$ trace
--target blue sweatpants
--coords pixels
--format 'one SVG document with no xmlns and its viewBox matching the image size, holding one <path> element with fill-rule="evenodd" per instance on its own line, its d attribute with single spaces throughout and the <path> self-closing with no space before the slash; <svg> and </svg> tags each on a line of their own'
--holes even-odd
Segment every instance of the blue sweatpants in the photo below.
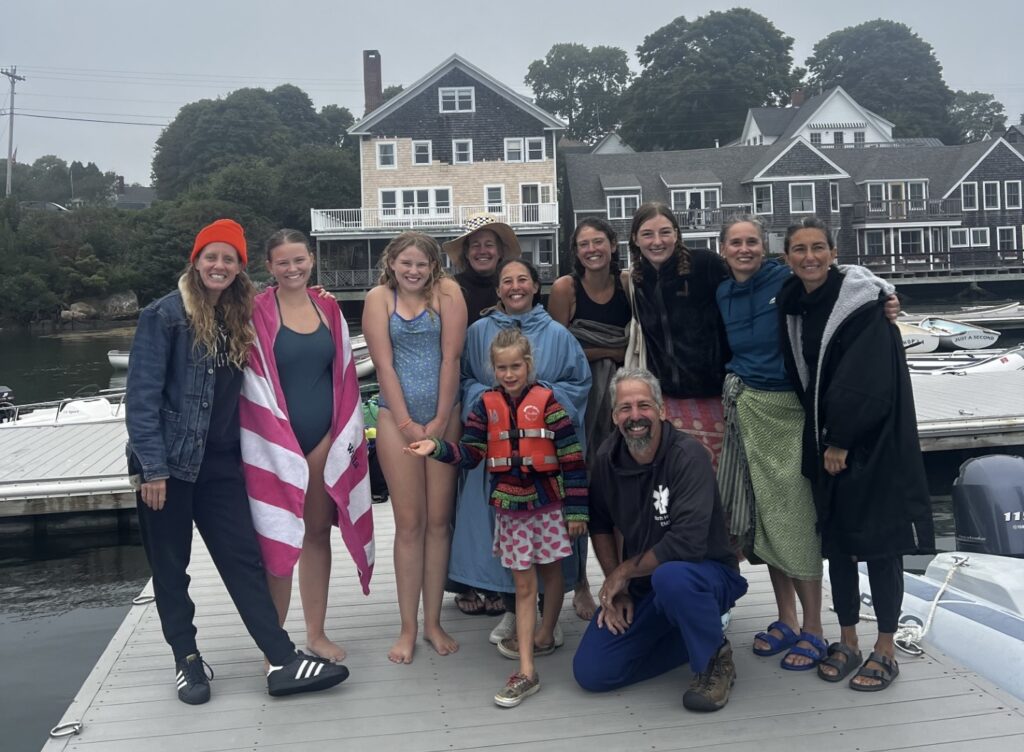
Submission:
<svg viewBox="0 0 1024 752">
<path fill-rule="evenodd" d="M 738 572 L 715 561 L 689 562 L 674 561 L 660 564 L 651 576 L 652 591 L 634 604 L 633 622 L 624 633 L 615 636 L 605 627 L 597 627 L 597 613 L 586 630 L 574 656 L 573 668 L 575 680 L 583 689 L 596 692 L 613 690 L 654 677 L 689 662 L 696 674 L 704 670 L 723 642 L 721 618 L 747 590 L 747 582 Z"/>
</svg>

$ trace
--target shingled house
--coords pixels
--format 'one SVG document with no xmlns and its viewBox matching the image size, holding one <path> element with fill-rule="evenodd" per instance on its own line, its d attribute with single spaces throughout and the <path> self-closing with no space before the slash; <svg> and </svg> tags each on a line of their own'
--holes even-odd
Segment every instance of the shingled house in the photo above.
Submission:
<svg viewBox="0 0 1024 752">
<path fill-rule="evenodd" d="M 376 51 L 364 52 L 364 81 L 367 93 L 367 114 L 349 130 L 349 137 L 360 139 L 361 207 L 311 209 L 312 234 L 316 238 L 320 261 L 320 280 L 330 289 L 364 289 L 376 282 L 375 268 L 386 242 L 405 229 L 421 230 L 442 241 L 458 235 L 466 217 L 486 210 L 514 227 L 525 256 L 535 263 L 545 281 L 557 277 L 558 198 L 556 192 L 556 144 L 565 124 L 458 55 L 453 55 L 386 103 L 381 103 L 380 57 Z"/>
</svg>

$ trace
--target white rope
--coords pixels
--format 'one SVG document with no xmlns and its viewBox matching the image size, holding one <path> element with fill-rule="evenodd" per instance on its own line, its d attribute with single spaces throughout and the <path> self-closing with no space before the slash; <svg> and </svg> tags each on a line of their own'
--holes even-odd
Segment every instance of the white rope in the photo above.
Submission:
<svg viewBox="0 0 1024 752">
<path fill-rule="evenodd" d="M 953 556 L 953 562 L 942 584 L 939 588 L 932 602 L 926 619 L 923 625 L 909 623 L 903 624 L 898 628 L 894 639 L 896 647 L 907 654 L 918 656 L 923 654 L 924 650 L 920 643 L 930 629 L 939 601 L 957 570 L 968 564 L 970 556 Z"/>
</svg>

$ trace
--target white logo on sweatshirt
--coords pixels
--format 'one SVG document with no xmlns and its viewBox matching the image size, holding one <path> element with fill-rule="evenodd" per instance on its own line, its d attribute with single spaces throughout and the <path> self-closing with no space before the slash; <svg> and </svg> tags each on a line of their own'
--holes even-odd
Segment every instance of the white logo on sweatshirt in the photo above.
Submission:
<svg viewBox="0 0 1024 752">
<path fill-rule="evenodd" d="M 662 516 L 666 514 L 668 509 L 669 495 L 669 491 L 667 487 L 659 485 L 657 489 L 652 492 L 654 506 L 657 516 Z"/>
</svg>

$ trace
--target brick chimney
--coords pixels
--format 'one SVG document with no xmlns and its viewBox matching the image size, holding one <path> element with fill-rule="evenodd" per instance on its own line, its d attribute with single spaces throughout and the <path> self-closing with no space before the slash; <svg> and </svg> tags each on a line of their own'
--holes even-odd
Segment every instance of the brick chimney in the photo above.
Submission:
<svg viewBox="0 0 1024 752">
<path fill-rule="evenodd" d="M 380 106 L 383 102 L 382 87 L 382 79 L 380 53 L 376 50 L 363 50 L 365 115 L 369 114 Z"/>
<path fill-rule="evenodd" d="M 798 108 L 802 106 L 806 99 L 804 90 L 801 88 L 796 88 L 791 92 L 790 99 L 791 106 L 794 108 Z"/>
</svg>

